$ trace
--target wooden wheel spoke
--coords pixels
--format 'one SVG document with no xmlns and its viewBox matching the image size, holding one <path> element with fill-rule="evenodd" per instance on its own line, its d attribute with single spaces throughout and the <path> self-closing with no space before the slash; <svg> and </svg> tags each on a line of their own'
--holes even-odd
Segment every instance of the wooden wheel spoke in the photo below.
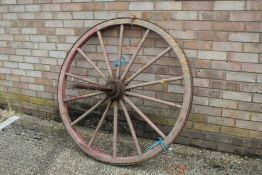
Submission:
<svg viewBox="0 0 262 175">
<path fill-rule="evenodd" d="M 129 128 L 134 142 L 138 153 L 138 155 L 142 155 L 141 149 L 139 145 L 135 130 L 133 126 L 132 122 L 129 115 L 124 103 L 122 100 L 120 100 L 120 104 L 124 112 L 126 119 L 128 123 Z"/>
<path fill-rule="evenodd" d="M 114 112 L 113 127 L 113 156 L 115 159 L 117 152 L 117 141 L 118 125 L 118 106 L 117 102 L 114 102 Z"/>
<path fill-rule="evenodd" d="M 96 137 L 98 132 L 100 129 L 107 114 L 110 108 L 112 103 L 110 101 L 107 105 L 105 110 L 96 128 L 89 142 L 89 146 L 91 146 Z"/>
<path fill-rule="evenodd" d="M 87 82 L 95 84 L 97 83 L 89 79 L 81 77 L 77 75 L 75 75 L 71 73 L 65 73 L 66 75 L 71 77 L 74 78 Z"/>
<path fill-rule="evenodd" d="M 89 63 L 106 81 L 107 79 L 107 78 L 104 73 L 100 70 L 90 58 L 79 48 L 77 48 L 77 50 Z"/>
<path fill-rule="evenodd" d="M 131 67 L 136 58 L 144 43 L 150 31 L 151 30 L 147 29 L 142 38 L 137 48 L 136 49 L 135 53 L 133 54 L 123 74 L 122 75 L 120 80 L 123 81 L 125 79 L 126 75 Z"/>
<path fill-rule="evenodd" d="M 131 81 L 136 77 L 147 68 L 156 61 L 164 55 L 169 51 L 171 50 L 171 47 L 169 47 L 166 49 L 154 58 L 141 68 L 138 70 L 130 77 L 125 81 L 125 84 L 127 84 Z"/>
<path fill-rule="evenodd" d="M 96 92 L 92 93 L 79 96 L 68 98 L 64 99 L 64 103 L 65 102 L 81 99 L 91 97 L 99 95 L 105 94 L 105 92 Z"/>
<path fill-rule="evenodd" d="M 120 70 L 120 63 L 122 56 L 122 48 L 123 40 L 124 26 L 122 23 L 120 26 L 120 31 L 119 42 L 118 55 L 118 59 L 119 65 L 118 63 L 117 69 L 116 78 L 119 78 Z"/>
<path fill-rule="evenodd" d="M 148 118 L 140 109 L 125 96 L 123 96 L 123 100 L 131 106 L 144 120 L 144 121 L 148 123 L 149 126 L 153 129 L 164 139 L 166 138 L 165 134 Z"/>
<path fill-rule="evenodd" d="M 101 47 L 102 48 L 105 60 L 109 73 L 111 77 L 112 78 L 113 78 L 113 74 L 109 59 L 106 49 L 104 45 L 104 44 L 101 32 L 99 31 L 97 31 L 97 33 Z"/>
<path fill-rule="evenodd" d="M 159 80 L 147 82 L 133 85 L 130 85 L 126 87 L 126 90 L 131 89 L 138 87 L 149 86 L 147 85 L 152 85 L 160 83 L 165 83 L 171 81 L 181 80 L 184 78 L 182 76 L 171 78 Z"/>
<path fill-rule="evenodd" d="M 104 102 L 107 100 L 107 97 L 101 100 L 91 108 L 88 110 L 83 114 L 71 123 L 70 122 L 70 126 L 73 126 L 77 123 L 83 119 L 94 110 Z"/>
<path fill-rule="evenodd" d="M 130 92 L 126 92 L 126 95 L 137 97 L 153 101 L 163 104 L 175 107 L 181 108 L 182 106 L 179 104 L 174 103 L 158 99 L 152 97 L 146 96 L 143 95 Z"/>
</svg>

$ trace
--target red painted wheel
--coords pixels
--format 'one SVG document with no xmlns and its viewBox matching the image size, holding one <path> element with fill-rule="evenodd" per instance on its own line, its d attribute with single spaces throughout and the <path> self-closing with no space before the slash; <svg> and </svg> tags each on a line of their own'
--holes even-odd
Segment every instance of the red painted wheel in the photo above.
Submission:
<svg viewBox="0 0 262 175">
<path fill-rule="evenodd" d="M 172 36 L 160 27 L 152 23 L 140 19 L 122 18 L 118 18 L 103 22 L 93 27 L 80 37 L 70 50 L 62 66 L 59 78 L 58 91 L 58 100 L 61 117 L 66 128 L 73 139 L 80 147 L 86 153 L 97 160 L 108 163 L 121 165 L 138 163 L 154 156 L 159 153 L 162 149 L 161 145 L 157 145 L 145 153 L 139 142 L 137 135 L 140 130 L 135 127 L 133 119 L 137 117 L 146 124 L 161 137 L 166 145 L 170 145 L 182 130 L 187 120 L 191 106 L 192 98 L 192 76 L 188 61 L 186 56 Z M 97 138 L 106 118 L 112 115 L 112 128 L 113 132 L 112 141 L 112 150 L 108 151 L 96 147 L 94 143 Z M 130 155 L 123 155 L 119 152 L 124 148 L 119 147 L 118 139 L 121 134 L 119 131 L 119 118 L 124 117 L 131 134 L 128 138 L 132 141 L 135 152 Z M 84 121 L 95 111 L 102 109 L 102 115 L 93 134 L 88 137 L 82 133 L 79 124 Z M 91 105 L 86 111 L 79 116 L 71 115 L 69 108 L 81 108 L 81 103 L 87 103 Z M 161 126 L 167 124 L 162 121 L 168 121 L 174 124 L 169 130 Z"/>
</svg>

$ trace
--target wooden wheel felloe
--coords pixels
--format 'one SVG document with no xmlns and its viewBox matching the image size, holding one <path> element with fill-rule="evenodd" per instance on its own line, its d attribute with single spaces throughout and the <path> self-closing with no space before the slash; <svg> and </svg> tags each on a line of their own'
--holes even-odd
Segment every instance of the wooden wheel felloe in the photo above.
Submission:
<svg viewBox="0 0 262 175">
<path fill-rule="evenodd" d="M 133 122 L 134 119 L 133 112 L 156 133 L 162 138 L 165 144 L 170 145 L 182 130 L 187 120 L 191 106 L 192 98 L 192 77 L 191 72 L 187 58 L 177 43 L 165 30 L 154 24 L 140 19 L 122 18 L 117 18 L 100 23 L 89 30 L 78 39 L 69 52 L 62 66 L 59 78 L 58 91 L 58 100 L 61 117 L 66 128 L 73 139 L 80 147 L 86 153 L 97 160 L 108 163 L 121 165 L 138 163 L 154 156 L 162 150 L 162 146 L 158 145 L 145 153 L 139 142 L 136 127 Z M 176 111 L 177 116 L 167 116 L 175 119 L 175 123 L 168 132 L 163 130 L 147 113 L 144 109 L 143 104 L 149 104 L 146 101 L 161 105 L 167 111 Z M 129 155 L 122 155 L 118 144 L 120 117 L 123 116 L 130 131 L 130 138 L 134 146 L 135 154 Z M 98 136 L 106 119 L 111 114 L 112 118 L 112 150 L 109 152 L 96 147 L 94 143 Z M 78 128 L 78 124 L 84 121 L 95 111 L 100 108 L 102 109 L 101 116 L 92 134 L 89 138 L 85 137 Z M 145 47 L 148 37 L 154 42 L 160 40 L 165 42 L 160 52 L 154 55 L 144 57 L 141 53 L 145 51 Z M 69 109 L 73 103 L 83 102 L 85 100 L 92 104 L 89 108 L 79 116 L 71 116 Z M 169 87 L 182 87 L 180 91 L 181 101 L 177 102 L 170 100 L 161 99 L 162 95 L 158 94 L 176 92 L 176 90 L 172 91 Z M 164 65 L 165 72 L 177 72 L 177 75 L 168 73 L 158 74 L 155 72 L 156 64 L 161 63 L 162 58 L 176 62 L 176 68 L 172 65 Z M 117 38 L 118 45 L 111 48 L 117 48 L 114 54 L 108 52 L 111 42 Z M 131 35 L 133 30 L 140 30 L 141 36 L 139 35 L 133 40 Z M 160 86 L 160 89 L 156 92 L 149 88 L 153 86 Z M 130 55 L 126 62 L 122 63 L 122 57 Z M 105 36 L 112 35 L 116 38 L 109 38 L 105 43 Z M 150 75 L 154 79 L 141 78 L 141 76 Z M 148 95 L 149 90 L 151 94 L 158 93 L 157 97 Z M 91 48 L 86 48 L 89 43 L 95 44 Z M 152 74 L 143 74 L 144 72 L 152 70 Z M 170 66 L 172 67 L 172 71 L 168 71 Z M 154 44 L 149 47 L 156 47 L 156 44 Z M 99 52 L 98 56 L 92 53 Z M 134 40 L 136 46 L 131 44 Z M 169 93 L 167 97 L 173 97 Z M 181 71 L 176 71 L 177 67 Z M 135 97 L 140 100 L 134 100 Z M 142 105 L 135 102 L 142 103 L 143 101 Z"/>
</svg>

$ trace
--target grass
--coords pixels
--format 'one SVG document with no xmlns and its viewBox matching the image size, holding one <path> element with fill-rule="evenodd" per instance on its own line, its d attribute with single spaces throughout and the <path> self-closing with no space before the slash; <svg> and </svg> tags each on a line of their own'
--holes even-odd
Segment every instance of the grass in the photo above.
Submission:
<svg viewBox="0 0 262 175">
<path fill-rule="evenodd" d="M 11 107 L 8 100 L 7 99 L 8 109 L 0 109 L 0 123 L 4 121 L 15 114 L 15 112 Z"/>
</svg>

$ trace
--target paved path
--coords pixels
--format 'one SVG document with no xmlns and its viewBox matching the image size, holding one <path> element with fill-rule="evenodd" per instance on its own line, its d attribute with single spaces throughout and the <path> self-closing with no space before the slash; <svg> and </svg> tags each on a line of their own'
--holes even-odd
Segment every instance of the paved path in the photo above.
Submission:
<svg viewBox="0 0 262 175">
<path fill-rule="evenodd" d="M 237 156 L 224 154 L 217 152 L 212 152 L 205 150 L 201 151 L 199 149 L 176 145 L 176 148 L 171 151 L 166 152 L 157 157 L 139 165 L 133 166 L 118 167 L 105 164 L 95 161 L 84 154 L 75 144 L 69 136 L 62 124 L 54 121 L 48 121 L 39 119 L 35 117 L 23 116 L 22 118 L 0 132 L 0 175 L 26 175 L 30 174 L 35 175 L 76 175 L 80 174 L 95 175 L 155 175 L 176 174 L 181 170 L 181 165 L 186 167 L 187 174 L 223 174 L 227 173 L 232 174 L 260 174 L 262 171 L 261 159 L 244 159 Z M 248 162 L 253 168 L 249 171 L 248 168 L 240 168 Z"/>
</svg>

